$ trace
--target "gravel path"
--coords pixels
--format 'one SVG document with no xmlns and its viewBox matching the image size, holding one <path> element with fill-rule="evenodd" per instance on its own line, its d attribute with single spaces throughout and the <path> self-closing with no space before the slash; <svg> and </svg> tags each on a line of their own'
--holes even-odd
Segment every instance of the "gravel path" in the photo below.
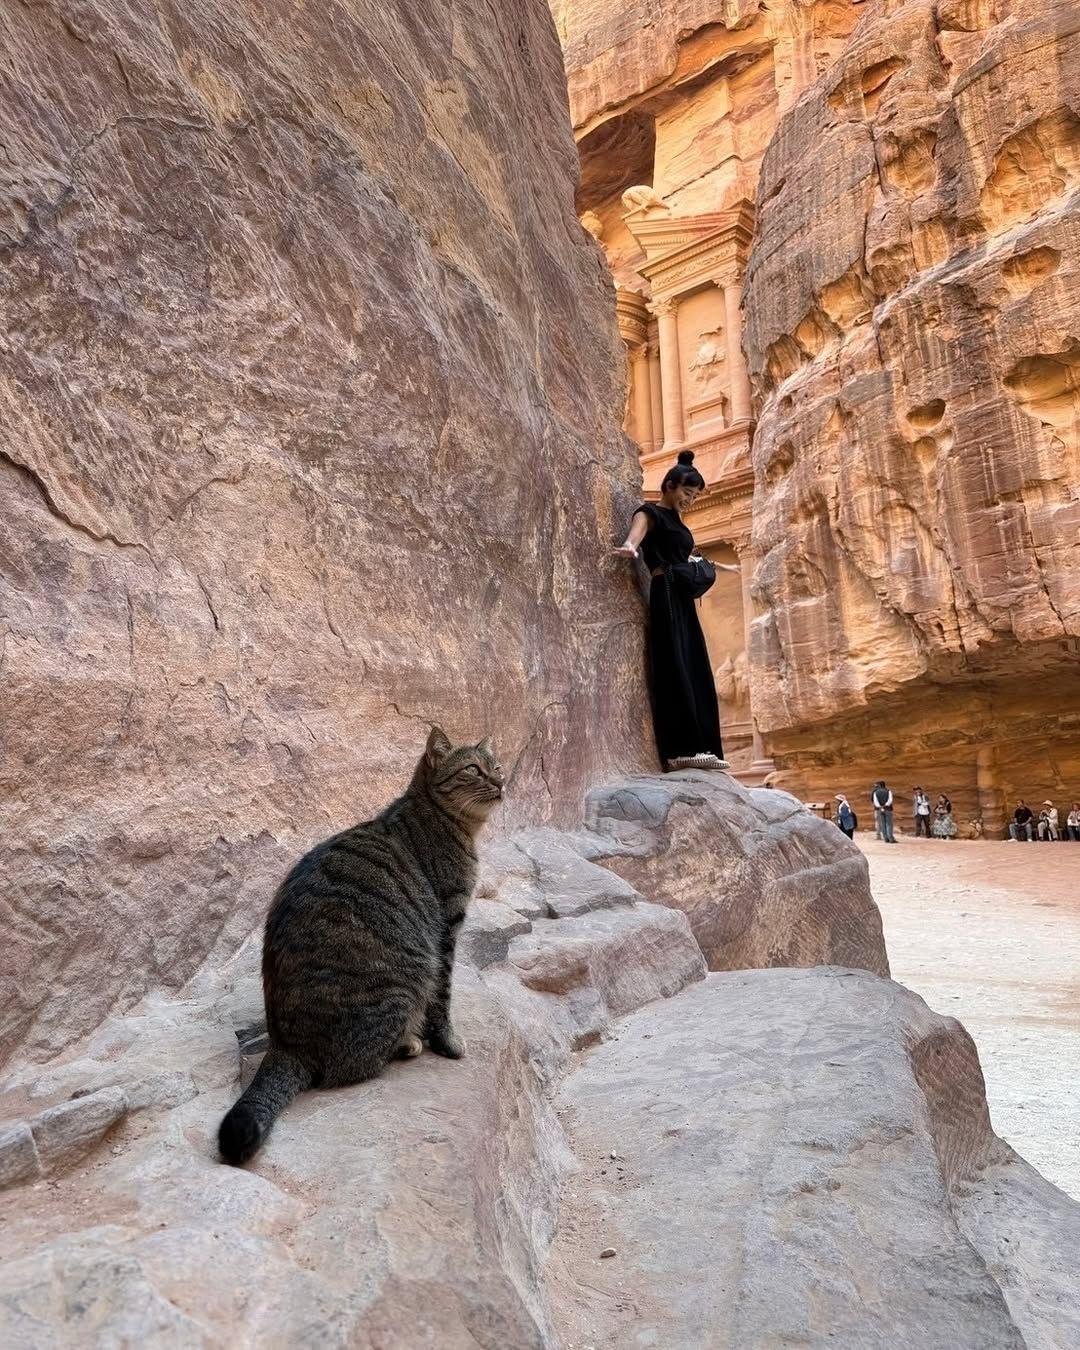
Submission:
<svg viewBox="0 0 1080 1350">
<path fill-rule="evenodd" d="M 1080 844 L 1034 844 L 903 839 L 892 847 L 861 834 L 857 839 L 869 859 L 873 893 L 881 910 L 893 977 L 922 995 L 934 1010 L 960 1018 L 979 1048 L 994 1128 L 1053 1183 L 1080 1200 L 1080 902 Z"/>
</svg>

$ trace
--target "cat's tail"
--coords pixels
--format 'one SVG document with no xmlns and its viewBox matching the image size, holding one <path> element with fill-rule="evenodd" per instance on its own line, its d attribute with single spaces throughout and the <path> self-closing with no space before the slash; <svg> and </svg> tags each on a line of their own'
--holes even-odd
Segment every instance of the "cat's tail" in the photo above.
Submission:
<svg viewBox="0 0 1080 1350">
<path fill-rule="evenodd" d="M 219 1129 L 218 1140 L 221 1156 L 228 1164 L 239 1165 L 247 1162 L 263 1144 L 275 1119 L 297 1094 L 313 1085 L 313 1075 L 300 1061 L 287 1051 L 271 1046 L 262 1061 L 252 1081 L 240 1098 L 224 1118 Z"/>
</svg>

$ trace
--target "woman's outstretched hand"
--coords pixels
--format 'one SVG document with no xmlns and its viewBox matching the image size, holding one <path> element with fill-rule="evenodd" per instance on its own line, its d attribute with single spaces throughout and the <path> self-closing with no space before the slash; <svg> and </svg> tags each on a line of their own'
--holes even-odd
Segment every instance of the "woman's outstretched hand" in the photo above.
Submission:
<svg viewBox="0 0 1080 1350">
<path fill-rule="evenodd" d="M 628 558 L 638 558 L 638 549 L 629 543 L 624 543 L 623 545 L 616 547 L 613 551 L 616 556 Z"/>
</svg>

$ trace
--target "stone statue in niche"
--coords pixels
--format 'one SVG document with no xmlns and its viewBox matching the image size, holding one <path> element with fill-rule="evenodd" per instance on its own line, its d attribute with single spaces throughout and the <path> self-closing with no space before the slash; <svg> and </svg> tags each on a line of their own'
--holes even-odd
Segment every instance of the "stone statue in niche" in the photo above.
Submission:
<svg viewBox="0 0 1080 1350">
<path fill-rule="evenodd" d="M 719 698 L 728 705 L 739 705 L 747 702 L 749 697 L 748 658 L 744 650 L 733 659 L 729 656 L 713 671 Z"/>
<path fill-rule="evenodd" d="M 699 334 L 699 346 L 694 358 L 689 364 L 689 369 L 694 372 L 697 382 L 704 388 L 710 385 L 719 372 L 717 368 L 726 360 L 726 349 L 722 331 L 718 328 L 704 331 Z"/>
<path fill-rule="evenodd" d="M 669 207 L 652 187 L 647 185 L 637 185 L 629 188 L 623 193 L 622 201 L 628 212 L 656 210 L 669 211 Z"/>
<path fill-rule="evenodd" d="M 579 219 L 581 225 L 597 242 L 602 242 L 602 238 L 604 227 L 602 220 L 596 213 L 590 210 L 583 213 Z"/>
</svg>

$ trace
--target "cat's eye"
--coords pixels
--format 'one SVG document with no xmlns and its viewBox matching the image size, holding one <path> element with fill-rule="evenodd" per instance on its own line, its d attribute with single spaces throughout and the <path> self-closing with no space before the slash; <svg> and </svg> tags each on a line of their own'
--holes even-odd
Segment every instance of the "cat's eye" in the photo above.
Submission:
<svg viewBox="0 0 1080 1350">
<path fill-rule="evenodd" d="M 480 770 L 476 765 L 467 765 L 463 771 L 466 776 L 475 777 L 479 776 Z"/>
</svg>

